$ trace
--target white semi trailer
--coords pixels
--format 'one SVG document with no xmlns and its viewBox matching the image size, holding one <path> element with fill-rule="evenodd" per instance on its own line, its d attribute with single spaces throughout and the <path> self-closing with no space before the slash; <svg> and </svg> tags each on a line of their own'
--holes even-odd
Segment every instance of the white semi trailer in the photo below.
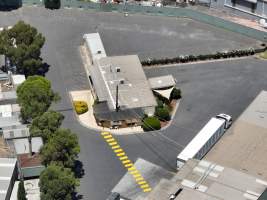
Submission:
<svg viewBox="0 0 267 200">
<path fill-rule="evenodd" d="M 193 158 L 201 160 L 204 156 L 219 139 L 224 133 L 231 125 L 232 124 L 232 120 L 231 116 L 224 114 L 220 114 L 215 117 L 211 118 L 209 121 L 200 131 L 183 150 L 177 157 L 177 169 L 180 169 L 188 159 L 189 159 Z"/>
</svg>

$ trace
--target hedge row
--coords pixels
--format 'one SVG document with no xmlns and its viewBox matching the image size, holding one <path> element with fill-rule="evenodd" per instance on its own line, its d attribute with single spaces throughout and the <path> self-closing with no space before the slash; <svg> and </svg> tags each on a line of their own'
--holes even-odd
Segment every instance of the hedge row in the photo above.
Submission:
<svg viewBox="0 0 267 200">
<path fill-rule="evenodd" d="M 262 47 L 264 48 L 255 49 L 253 48 L 236 50 L 220 52 L 212 53 L 213 54 L 199 55 L 182 55 L 172 58 L 151 59 L 148 59 L 141 62 L 143 66 L 160 65 L 172 64 L 181 63 L 185 63 L 199 61 L 210 60 L 214 60 L 218 59 L 227 58 L 241 57 L 253 55 L 256 53 L 258 53 L 262 52 L 266 50 L 266 47 Z"/>
</svg>

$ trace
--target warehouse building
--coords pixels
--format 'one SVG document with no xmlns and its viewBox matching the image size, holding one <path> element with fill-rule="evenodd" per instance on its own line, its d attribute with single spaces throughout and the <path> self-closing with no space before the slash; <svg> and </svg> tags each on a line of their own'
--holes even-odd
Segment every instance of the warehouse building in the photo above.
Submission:
<svg viewBox="0 0 267 200">
<path fill-rule="evenodd" d="M 3 127 L 2 130 L 1 129 L 0 133 L 2 133 L 4 139 L 7 140 L 18 138 L 25 138 L 30 136 L 29 128 L 25 125 L 21 124 L 22 125 L 18 125 Z"/>
<path fill-rule="evenodd" d="M 200 0 L 201 3 L 203 1 L 208 3 L 212 7 L 220 9 L 225 9 L 223 10 L 229 11 L 237 15 L 246 17 L 252 19 L 258 19 L 256 20 L 263 19 L 267 19 L 267 1 L 265 0 Z"/>
<path fill-rule="evenodd" d="M 157 200 L 161 199 L 176 200 L 256 200 L 262 198 L 261 196 L 266 195 L 267 182 L 261 179 L 257 176 L 253 176 L 243 172 L 236 170 L 204 160 L 200 161 L 191 158 L 172 179 L 162 179 L 156 187 L 145 197 L 136 198 L 139 200 Z"/>
<path fill-rule="evenodd" d="M 19 116 L 20 114 L 20 108 L 18 104 L 8 104 L 6 105 L 0 105 L 0 128 L 2 128 L 8 126 L 19 125 L 21 124 Z"/>
<path fill-rule="evenodd" d="M 220 140 L 211 150 L 205 157 L 206 160 L 209 160 L 228 167 L 243 171 L 247 173 L 262 177 L 263 179 L 267 179 L 267 159 L 263 158 L 267 151 L 267 91 L 262 91 L 241 115 L 232 126 L 224 135 Z"/>
<path fill-rule="evenodd" d="M 14 158 L 0 158 L 0 200 L 9 200 L 11 195 L 14 183 L 17 176 L 17 160 Z"/>
<path fill-rule="evenodd" d="M 104 127 L 115 128 L 140 125 L 142 117 L 146 114 L 150 116 L 154 114 L 155 106 L 157 105 L 149 84 L 137 55 L 116 56 L 110 57 L 106 56 L 105 50 L 100 37 L 98 33 L 84 35 L 84 46 L 86 47 L 88 56 L 91 60 L 89 70 L 89 79 L 91 90 L 96 102 L 93 107 L 95 117 L 97 124 Z"/>
</svg>

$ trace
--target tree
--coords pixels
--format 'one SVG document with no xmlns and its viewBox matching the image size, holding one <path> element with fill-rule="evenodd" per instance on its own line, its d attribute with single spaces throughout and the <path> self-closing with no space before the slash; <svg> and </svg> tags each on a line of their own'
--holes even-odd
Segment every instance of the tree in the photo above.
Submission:
<svg viewBox="0 0 267 200">
<path fill-rule="evenodd" d="M 21 180 L 19 183 L 18 188 L 17 195 L 17 199 L 20 200 L 27 200 L 26 195 L 25 189 L 24 186 L 24 181 Z"/>
<path fill-rule="evenodd" d="M 30 127 L 30 132 L 32 136 L 41 136 L 45 142 L 48 140 L 61 125 L 62 121 L 63 121 L 64 117 L 61 113 L 51 110 L 49 110 L 41 115 L 34 118 Z"/>
<path fill-rule="evenodd" d="M 50 81 L 45 78 L 41 76 L 30 76 L 22 84 L 18 86 L 17 91 L 17 101 L 19 104 L 21 108 L 21 116 L 24 121 L 28 121 L 42 114 L 47 111 L 50 106 L 52 102 L 57 102 L 55 101 L 59 100 L 59 95 L 52 90 Z"/>
<path fill-rule="evenodd" d="M 55 131 L 54 136 L 49 139 L 47 143 L 43 146 L 40 152 L 42 161 L 42 163 L 46 166 L 52 163 L 55 163 L 62 166 L 70 168 L 74 167 L 74 163 L 77 158 L 80 151 L 80 149 L 77 136 L 67 129 L 57 129 L 59 130 Z"/>
<path fill-rule="evenodd" d="M 45 39 L 42 34 L 38 33 L 37 29 L 27 24 L 22 21 L 20 21 L 9 30 L 4 30 L 0 32 L 0 54 L 6 55 L 10 60 L 12 66 L 16 66 L 16 72 L 24 74 L 27 76 L 32 75 L 38 74 L 42 67 L 42 59 L 40 58 L 41 50 L 42 46 L 44 45 Z"/>
<path fill-rule="evenodd" d="M 59 0 L 44 0 L 45 8 L 52 9 L 59 9 L 61 5 L 61 1 Z"/>
<path fill-rule="evenodd" d="M 70 200 L 72 199 L 72 195 L 75 191 L 75 187 L 80 185 L 77 179 L 75 179 L 74 175 L 71 169 L 61 167 L 53 164 L 54 165 L 49 165 L 42 173 L 41 172 L 39 185 L 41 194 L 41 200 Z"/>
</svg>

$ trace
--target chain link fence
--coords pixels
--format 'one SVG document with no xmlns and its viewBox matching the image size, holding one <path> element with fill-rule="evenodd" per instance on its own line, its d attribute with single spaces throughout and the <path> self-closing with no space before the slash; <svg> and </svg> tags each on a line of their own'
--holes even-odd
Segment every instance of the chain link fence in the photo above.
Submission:
<svg viewBox="0 0 267 200">
<path fill-rule="evenodd" d="M 94 10 L 104 12 L 138 13 L 142 14 L 151 15 L 157 15 L 175 17 L 185 17 L 221 28 L 234 32 L 248 36 L 267 43 L 267 32 L 265 32 L 251 28 L 229 21 L 213 16 L 203 13 L 199 11 L 187 8 L 175 7 L 163 7 L 145 6 L 129 4 L 109 4 L 88 2 L 76 0 L 61 0 L 61 7 L 68 8 L 78 8 L 88 10 Z M 23 4 L 27 5 L 31 5 L 42 6 L 43 4 L 42 0 L 23 0 Z"/>
</svg>

